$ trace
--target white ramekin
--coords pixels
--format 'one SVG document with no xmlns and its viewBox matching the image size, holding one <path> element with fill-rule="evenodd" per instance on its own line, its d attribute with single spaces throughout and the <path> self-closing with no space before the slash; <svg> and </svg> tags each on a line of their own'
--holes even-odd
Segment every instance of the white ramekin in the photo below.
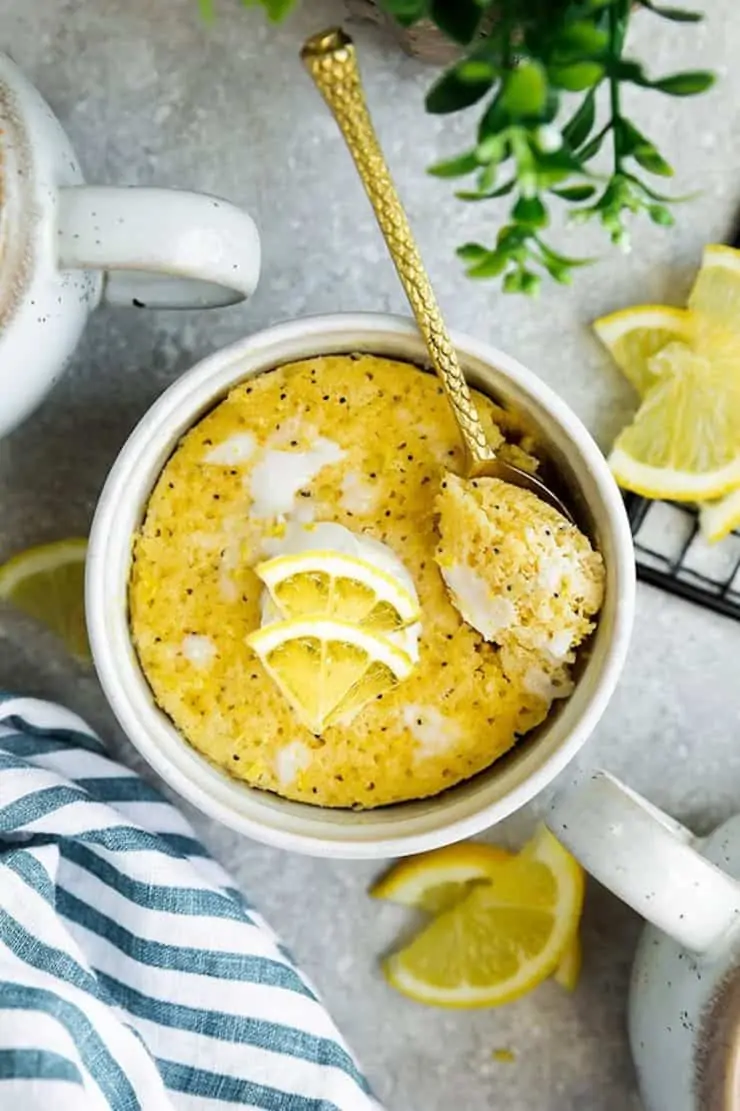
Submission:
<svg viewBox="0 0 740 1111">
<path fill-rule="evenodd" d="M 572 697 L 514 751 L 472 780 L 433 798 L 362 812 L 332 810 L 296 803 L 250 788 L 212 766 L 190 746 L 155 703 L 132 646 L 128 617 L 127 592 L 133 535 L 141 522 L 152 487 L 182 435 L 238 382 L 281 364 L 322 354 L 366 351 L 425 364 L 425 351 L 415 325 L 406 319 L 376 314 L 339 314 L 293 321 L 262 331 L 203 360 L 172 385 L 145 414 L 117 458 L 100 497 L 91 533 L 87 570 L 86 601 L 91 645 L 100 680 L 116 716 L 134 745 L 166 782 L 198 808 L 232 828 L 274 846 L 325 857 L 380 858 L 427 850 L 476 834 L 523 806 L 555 777 L 581 748 L 602 714 L 613 691 L 625 659 L 634 611 L 635 575 L 631 535 L 622 500 L 599 449 L 581 422 L 556 394 L 512 358 L 482 342 L 455 335 L 462 362 L 471 383 L 520 412 L 539 429 L 581 515 L 585 515 L 607 565 L 607 599 Z"/>
</svg>

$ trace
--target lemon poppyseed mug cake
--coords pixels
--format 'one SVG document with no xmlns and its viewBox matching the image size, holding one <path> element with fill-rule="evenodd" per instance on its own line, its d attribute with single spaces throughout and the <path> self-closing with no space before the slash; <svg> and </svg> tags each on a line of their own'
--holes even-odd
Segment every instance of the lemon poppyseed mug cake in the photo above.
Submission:
<svg viewBox="0 0 740 1111">
<path fill-rule="evenodd" d="M 553 467 L 577 514 L 577 528 L 522 491 L 487 479 L 474 489 L 460 482 L 461 448 L 446 396 L 425 368 L 423 347 L 411 324 L 389 317 L 336 316 L 283 325 L 211 357 L 174 385 L 150 410 L 119 457 L 104 491 L 93 527 L 88 572 L 88 610 L 92 647 L 102 682 L 128 735 L 167 780 L 204 810 L 263 840 L 322 854 L 375 856 L 441 844 L 485 827 L 527 801 L 577 751 L 609 697 L 623 659 L 632 611 L 633 569 L 629 531 L 618 494 L 594 443 L 565 405 L 517 364 L 483 345 L 460 340 L 460 352 L 492 444 L 523 467 Z"/>
</svg>

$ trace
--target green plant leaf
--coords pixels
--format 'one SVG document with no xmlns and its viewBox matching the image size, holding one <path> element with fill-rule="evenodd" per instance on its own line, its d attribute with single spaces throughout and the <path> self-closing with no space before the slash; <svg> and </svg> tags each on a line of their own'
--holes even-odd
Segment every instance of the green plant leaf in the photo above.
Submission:
<svg viewBox="0 0 740 1111">
<path fill-rule="evenodd" d="M 659 204 L 649 205 L 647 210 L 650 220 L 657 225 L 667 227 L 671 226 L 675 223 L 675 219 L 672 214 L 665 206 Z"/>
<path fill-rule="evenodd" d="M 257 3 L 264 8 L 269 19 L 273 22 L 281 22 L 290 12 L 295 6 L 298 0 L 242 0 L 243 6 L 255 6 Z"/>
<path fill-rule="evenodd" d="M 605 131 L 596 136 L 588 143 L 575 153 L 581 163 L 587 162 L 598 153 L 606 137 L 607 132 Z"/>
<path fill-rule="evenodd" d="M 426 97 L 426 110 L 432 114 L 447 114 L 469 107 L 481 99 L 489 90 L 493 82 L 492 76 L 473 81 L 461 79 L 458 72 L 459 67 L 465 64 L 465 60 L 447 70 L 430 89 Z"/>
<path fill-rule="evenodd" d="M 572 92 L 579 92 L 596 85 L 604 75 L 604 66 L 598 62 L 588 61 L 582 61 L 564 65 L 552 65 L 548 67 L 548 73 L 553 83 L 559 87 Z"/>
<path fill-rule="evenodd" d="M 523 276 L 521 271 L 517 270 L 505 275 L 502 286 L 504 293 L 519 293 L 523 291 Z"/>
<path fill-rule="evenodd" d="M 501 186 L 489 192 L 471 191 L 460 190 L 454 194 L 459 199 L 468 202 L 475 202 L 493 199 L 506 195 L 512 192 L 516 183 L 514 178 Z"/>
<path fill-rule="evenodd" d="M 564 256 L 555 251 L 551 248 L 538 237 L 536 235 L 535 239 L 544 259 L 549 261 L 564 268 L 575 268 L 583 266 L 591 265 L 597 260 L 594 258 L 579 258 Z"/>
<path fill-rule="evenodd" d="M 580 106 L 562 130 L 563 140 L 573 151 L 583 144 L 590 134 L 595 122 L 595 92 L 592 88 L 584 98 Z"/>
<path fill-rule="evenodd" d="M 529 61 L 521 64 L 509 74 L 505 81 L 501 95 L 501 107 L 513 117 L 537 116 L 545 106 L 547 97 L 546 73 L 538 62 Z"/>
<path fill-rule="evenodd" d="M 703 20 L 703 13 L 678 8 L 658 6 L 651 2 L 651 0 L 638 0 L 640 6 L 668 20 L 679 22 L 699 22 Z"/>
<path fill-rule="evenodd" d="M 466 264 L 476 264 L 480 262 L 491 253 L 489 249 L 480 244 L 471 242 L 460 246 L 456 251 L 457 256 Z"/>
<path fill-rule="evenodd" d="M 475 152 L 470 151 L 451 159 L 442 161 L 429 166 L 427 171 L 430 175 L 442 178 L 455 178 L 467 175 L 479 168 L 479 160 Z"/>
<path fill-rule="evenodd" d="M 506 257 L 501 255 L 496 251 L 486 252 L 486 257 L 474 265 L 470 266 L 466 271 L 468 277 L 476 279 L 485 279 L 495 277 L 501 274 L 505 268 L 508 261 Z"/>
<path fill-rule="evenodd" d="M 200 16 L 207 23 L 212 23 L 214 19 L 215 15 L 214 0 L 198 0 Z"/>
<path fill-rule="evenodd" d="M 578 157 L 574 155 L 565 147 L 561 147 L 557 151 L 549 152 L 537 152 L 534 159 L 536 179 L 540 186 L 548 188 L 563 182 L 572 174 L 584 175 L 585 172 Z"/>
<path fill-rule="evenodd" d="M 492 100 L 481 118 L 478 129 L 478 141 L 482 142 L 491 135 L 497 135 L 511 124 L 510 116 L 503 106 L 500 91 Z"/>
<path fill-rule="evenodd" d="M 654 174 L 668 177 L 673 176 L 673 170 L 669 163 L 663 158 L 653 143 L 628 120 L 620 117 L 615 123 L 615 129 L 618 139 L 618 146 L 620 157 L 631 156 L 645 169 Z"/>
<path fill-rule="evenodd" d="M 548 213 L 542 201 L 537 197 L 520 197 L 512 209 L 512 217 L 517 223 L 536 228 L 546 227 L 549 221 Z"/>
<path fill-rule="evenodd" d="M 488 194 L 494 189 L 498 170 L 498 166 L 496 162 L 491 162 L 480 169 L 477 179 L 477 185 L 479 193 Z"/>
<path fill-rule="evenodd" d="M 526 242 L 534 234 L 532 228 L 517 224 L 510 224 L 502 227 L 497 236 L 497 250 L 504 253 L 509 257 L 513 256 L 519 252 L 522 247 L 526 250 Z"/>
<path fill-rule="evenodd" d="M 543 257 L 540 261 L 552 278 L 560 284 L 569 285 L 572 281 L 572 277 L 570 267 L 556 262 L 550 259 Z"/>
<path fill-rule="evenodd" d="M 697 199 L 701 195 L 701 191 L 695 191 L 688 194 L 674 195 L 665 195 L 653 189 L 643 182 L 635 177 L 630 176 L 630 180 L 649 198 L 658 202 L 671 204 L 684 203 Z"/>
<path fill-rule="evenodd" d="M 632 153 L 632 155 L 641 167 L 656 175 L 667 177 L 673 177 L 674 171 L 672 167 L 652 145 L 645 145 L 643 146 L 637 146 Z"/>
<path fill-rule="evenodd" d="M 652 83 L 645 72 L 644 68 L 640 63 L 620 58 L 611 58 L 607 64 L 607 72 L 610 77 L 622 82 L 629 82 L 642 87 L 651 87 Z"/>
<path fill-rule="evenodd" d="M 651 143 L 627 118 L 619 118 L 614 121 L 614 129 L 617 135 L 619 144 L 619 152 L 621 156 L 627 156 L 632 154 L 634 150 L 640 147 L 644 147 L 648 148 L 653 147 Z"/>
<path fill-rule="evenodd" d="M 480 164 L 492 162 L 500 163 L 508 158 L 510 154 L 510 144 L 504 136 L 499 134 L 490 135 L 479 143 L 475 150 L 475 156 Z"/>
<path fill-rule="evenodd" d="M 541 286 L 541 278 L 537 275 L 528 271 L 523 271 L 521 275 L 521 292 L 530 297 L 535 297 L 539 294 Z"/>
<path fill-rule="evenodd" d="M 651 87 L 657 90 L 672 96 L 693 96 L 704 92 L 714 84 L 715 75 L 707 71 L 685 71 L 651 82 Z"/>
<path fill-rule="evenodd" d="M 429 14 L 436 26 L 455 42 L 466 45 L 472 41 L 475 36 L 483 14 L 483 6 L 474 0 L 430 0 L 429 7 Z"/>
<path fill-rule="evenodd" d="M 483 58 L 468 58 L 458 64 L 457 71 L 459 79 L 465 83 L 475 83 L 487 80 L 492 82 L 498 74 L 498 69 L 491 61 Z"/>
<path fill-rule="evenodd" d="M 588 199 L 593 196 L 596 191 L 596 187 L 589 184 L 577 184 L 560 188 L 552 188 L 550 191 L 561 199 L 571 202 L 580 202 Z"/>
<path fill-rule="evenodd" d="M 381 0 L 381 7 L 391 15 L 401 26 L 409 26 L 421 19 L 427 14 L 428 6 L 428 0 Z"/>
<path fill-rule="evenodd" d="M 557 38 L 553 57 L 556 61 L 569 62 L 573 60 L 580 60 L 585 56 L 600 54 L 607 46 L 609 39 L 608 33 L 595 25 L 593 21 L 576 21 L 567 26 Z"/>
</svg>

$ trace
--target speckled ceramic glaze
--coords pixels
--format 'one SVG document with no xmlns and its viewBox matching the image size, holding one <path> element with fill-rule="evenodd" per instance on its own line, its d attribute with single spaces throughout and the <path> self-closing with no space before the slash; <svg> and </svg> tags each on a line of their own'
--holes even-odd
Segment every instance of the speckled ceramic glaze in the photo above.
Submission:
<svg viewBox="0 0 740 1111">
<path fill-rule="evenodd" d="M 233 303 L 251 295 L 258 280 L 260 261 L 259 234 L 247 213 L 220 199 L 199 194 L 149 188 L 92 187 L 84 185 L 81 170 L 63 129 L 39 94 L 9 58 L 0 54 L 0 436 L 24 419 L 57 379 L 79 338 L 89 313 L 101 300 L 138 307 L 208 307 Z"/>
<path fill-rule="evenodd" d="M 740 815 L 728 820 L 704 840 L 698 838 L 605 773 L 599 772 L 560 795 L 553 804 L 549 824 L 591 873 L 650 921 L 641 938 L 634 965 L 629 1004 L 629 1034 L 646 1111 L 738 1111 L 740 1107 L 740 822 Z"/>
</svg>

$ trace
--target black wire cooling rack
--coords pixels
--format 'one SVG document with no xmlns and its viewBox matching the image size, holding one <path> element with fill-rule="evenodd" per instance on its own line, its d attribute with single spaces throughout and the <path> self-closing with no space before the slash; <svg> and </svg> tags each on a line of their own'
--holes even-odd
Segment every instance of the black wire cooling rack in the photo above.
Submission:
<svg viewBox="0 0 740 1111">
<path fill-rule="evenodd" d="M 650 501 L 628 494 L 626 503 L 635 545 L 638 578 L 681 597 L 740 621 L 740 529 L 716 544 L 710 546 L 699 533 L 697 512 L 690 506 L 660 501 Z"/>
</svg>

